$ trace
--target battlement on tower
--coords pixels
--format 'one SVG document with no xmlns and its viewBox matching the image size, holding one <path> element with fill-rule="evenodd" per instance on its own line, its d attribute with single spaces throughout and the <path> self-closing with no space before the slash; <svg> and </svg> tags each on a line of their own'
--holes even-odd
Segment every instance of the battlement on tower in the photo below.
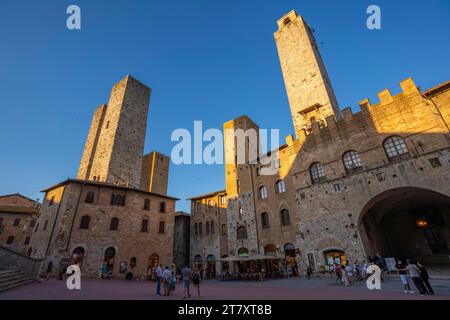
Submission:
<svg viewBox="0 0 450 320">
<path fill-rule="evenodd" d="M 413 115 L 419 115 L 414 108 L 422 103 L 424 99 L 419 90 L 412 79 L 409 78 L 400 82 L 401 92 L 393 96 L 389 89 L 384 89 L 378 93 L 379 102 L 373 105 L 367 97 L 359 102 L 359 110 L 355 112 L 349 107 L 342 110 L 342 116 L 339 120 L 333 115 L 327 116 L 323 122 L 313 121 L 310 127 L 297 132 L 297 139 L 300 143 L 306 140 L 313 140 L 319 143 L 324 140 L 329 140 L 338 137 L 343 137 L 364 132 L 368 133 L 373 132 L 379 132 L 377 133 L 402 131 L 407 132 L 417 125 L 411 122 L 409 129 L 407 122 L 398 128 L 399 121 Z M 290 134 L 286 139 L 287 146 L 293 144 L 295 141 Z"/>
</svg>

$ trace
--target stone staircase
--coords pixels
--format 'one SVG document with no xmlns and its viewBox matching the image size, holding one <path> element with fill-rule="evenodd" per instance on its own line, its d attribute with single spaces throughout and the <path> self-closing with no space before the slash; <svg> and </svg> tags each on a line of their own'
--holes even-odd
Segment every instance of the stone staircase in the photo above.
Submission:
<svg viewBox="0 0 450 320">
<path fill-rule="evenodd" d="M 22 271 L 18 270 L 0 270 L 0 293 L 6 290 L 16 287 L 31 283 L 35 281 L 32 277 L 25 275 Z"/>
</svg>

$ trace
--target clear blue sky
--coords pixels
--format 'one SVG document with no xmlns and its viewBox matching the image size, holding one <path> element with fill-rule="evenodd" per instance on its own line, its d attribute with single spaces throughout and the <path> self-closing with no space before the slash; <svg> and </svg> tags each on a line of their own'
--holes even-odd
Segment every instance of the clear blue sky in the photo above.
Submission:
<svg viewBox="0 0 450 320">
<path fill-rule="evenodd" d="M 365 97 L 377 102 L 376 93 L 388 87 L 394 94 L 400 91 L 398 82 L 411 76 L 423 90 L 450 79 L 450 1 L 305 1 L 257 0 L 103 1 L 96 0 L 40 1 L 0 0 L 0 129 L 0 194 L 20 192 L 33 198 L 43 198 L 39 191 L 68 177 L 75 177 L 94 110 L 98 104 L 107 102 L 112 85 L 129 73 L 153 89 L 150 110 L 145 151 L 156 150 L 169 155 L 174 144 L 169 137 L 175 128 L 193 128 L 193 120 L 202 120 L 206 128 L 221 128 L 224 122 L 246 113 L 263 128 L 280 128 L 282 137 L 293 132 L 290 114 L 273 36 L 278 18 L 295 8 L 316 31 L 316 37 L 341 107 L 354 106 Z M 223 166 L 171 165 L 169 193 L 182 199 L 177 208 L 189 211 L 188 197 L 224 188 Z M 80 5 L 82 13 L 82 31 L 69 31 L 66 27 L 66 9 L 69 4 Z M 366 7 L 377 3 L 382 9 L 382 29 L 374 32 L 366 28 Z"/>
</svg>

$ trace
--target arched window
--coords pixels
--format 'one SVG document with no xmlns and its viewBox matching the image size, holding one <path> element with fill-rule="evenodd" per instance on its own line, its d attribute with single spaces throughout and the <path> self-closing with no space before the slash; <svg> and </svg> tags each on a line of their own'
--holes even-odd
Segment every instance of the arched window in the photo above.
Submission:
<svg viewBox="0 0 450 320">
<path fill-rule="evenodd" d="M 262 228 L 269 228 L 269 214 L 267 212 L 263 212 L 262 214 L 261 212 L 261 216 Z"/>
<path fill-rule="evenodd" d="M 284 26 L 288 25 L 291 21 L 290 18 L 286 18 L 286 20 L 285 18 L 283 22 Z"/>
<path fill-rule="evenodd" d="M 197 255 L 194 257 L 194 261 L 197 262 L 202 262 L 202 256 L 201 255 Z"/>
<path fill-rule="evenodd" d="M 19 226 L 20 224 L 21 219 L 20 218 L 16 218 L 15 220 L 14 218 L 13 225 L 14 226 Z"/>
<path fill-rule="evenodd" d="M 311 180 L 313 184 L 316 183 L 318 183 L 326 180 L 325 173 L 320 163 L 316 162 L 311 165 L 310 170 Z"/>
<path fill-rule="evenodd" d="M 259 195 L 261 199 L 266 199 L 268 195 L 267 192 L 267 188 L 265 186 L 261 186 L 259 189 Z"/>
<path fill-rule="evenodd" d="M 148 223 L 149 221 L 147 217 L 145 217 L 142 219 L 141 226 L 141 232 L 148 232 Z"/>
<path fill-rule="evenodd" d="M 289 211 L 286 209 L 282 209 L 280 212 L 280 216 L 282 225 L 290 225 L 290 218 Z"/>
<path fill-rule="evenodd" d="M 210 226 L 210 233 L 213 234 L 215 233 L 214 228 L 214 221 L 211 221 Z"/>
<path fill-rule="evenodd" d="M 286 190 L 286 188 L 284 180 L 280 180 L 276 182 L 276 187 L 277 193 L 284 193 Z"/>
<path fill-rule="evenodd" d="M 163 200 L 161 203 L 160 201 L 160 207 L 159 211 L 163 213 L 166 212 L 166 204 Z"/>
<path fill-rule="evenodd" d="M 195 223 L 194 228 L 195 236 L 198 236 L 199 234 L 199 228 L 197 223 Z"/>
<path fill-rule="evenodd" d="M 213 202 L 211 199 L 207 201 L 209 202 L 207 203 L 208 205 L 208 209 L 211 209 L 213 206 Z"/>
<path fill-rule="evenodd" d="M 248 256 L 249 254 L 249 252 L 247 248 L 243 247 L 242 247 L 238 249 L 238 255 L 241 256 Z"/>
<path fill-rule="evenodd" d="M 409 151 L 407 147 L 403 138 L 399 136 L 393 136 L 385 140 L 383 145 L 386 153 L 388 157 L 389 161 L 394 161 L 404 159 L 409 157 Z"/>
<path fill-rule="evenodd" d="M 264 246 L 264 254 L 267 255 L 275 256 L 277 255 L 277 251 L 276 246 L 272 244 L 267 244 L 269 245 Z"/>
<path fill-rule="evenodd" d="M 238 227 L 236 231 L 237 233 L 237 239 L 239 240 L 243 239 L 247 239 L 247 230 L 245 226 L 242 226 Z"/>
<path fill-rule="evenodd" d="M 8 237 L 7 240 L 6 244 L 9 245 L 13 244 L 15 237 L 11 235 L 11 236 Z"/>
<path fill-rule="evenodd" d="M 111 219 L 110 226 L 110 230 L 114 230 L 112 231 L 118 230 L 119 220 L 119 219 L 115 217 Z"/>
<path fill-rule="evenodd" d="M 202 236 L 202 232 L 203 234 L 202 229 L 202 224 L 200 221 L 199 226 L 198 233 L 201 237 Z"/>
<path fill-rule="evenodd" d="M 78 228 L 83 229 L 89 229 L 90 219 L 91 218 L 87 215 L 83 215 L 85 216 L 82 216 L 80 223 L 80 227 Z"/>
<path fill-rule="evenodd" d="M 148 211 L 149 209 L 150 211 L 150 201 L 149 199 L 145 199 L 144 201 L 144 205 L 143 209 Z"/>
<path fill-rule="evenodd" d="M 85 199 L 85 203 L 93 203 L 94 201 L 95 194 L 94 191 L 88 191 L 86 194 Z"/>
<path fill-rule="evenodd" d="M 354 150 L 346 152 L 343 156 L 343 160 L 344 166 L 347 172 L 348 173 L 349 173 L 360 170 L 362 166 L 361 160 L 358 151 L 352 151 Z"/>
<path fill-rule="evenodd" d="M 209 221 L 207 222 L 206 223 L 206 235 L 210 234 L 210 225 Z"/>
</svg>

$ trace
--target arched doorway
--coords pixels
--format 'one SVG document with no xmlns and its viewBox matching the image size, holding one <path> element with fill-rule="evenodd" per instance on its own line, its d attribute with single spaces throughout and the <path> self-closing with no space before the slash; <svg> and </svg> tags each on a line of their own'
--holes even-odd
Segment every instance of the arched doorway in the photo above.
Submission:
<svg viewBox="0 0 450 320">
<path fill-rule="evenodd" d="M 73 250 L 71 258 L 71 265 L 80 263 L 80 268 L 82 267 L 83 261 L 85 254 L 85 249 L 82 247 L 78 247 Z"/>
<path fill-rule="evenodd" d="M 450 197 L 427 189 L 409 187 L 388 190 L 373 198 L 363 209 L 360 216 L 359 229 L 364 247 L 367 255 L 372 256 L 378 253 L 383 257 L 392 257 L 404 259 L 409 258 L 429 264 L 440 263 L 448 263 L 449 245 L 446 239 L 450 239 Z"/>
<path fill-rule="evenodd" d="M 337 249 L 330 249 L 323 251 L 323 252 L 325 259 L 326 265 L 330 267 L 335 265 L 333 264 L 342 265 L 346 265 L 346 261 L 345 252 L 341 250 Z"/>
<path fill-rule="evenodd" d="M 102 269 L 102 278 L 111 279 L 112 277 L 114 267 L 115 249 L 112 247 L 108 247 L 105 251 L 104 259 Z"/>
<path fill-rule="evenodd" d="M 288 276 L 292 275 L 293 276 L 297 276 L 299 275 L 298 270 L 298 266 L 296 261 L 296 257 L 295 246 L 291 243 L 287 243 L 284 245 L 285 259 L 286 259 Z"/>
<path fill-rule="evenodd" d="M 156 280 L 155 271 L 159 263 L 159 255 L 155 253 L 149 257 L 148 261 L 147 276 L 147 280 Z"/>
</svg>

